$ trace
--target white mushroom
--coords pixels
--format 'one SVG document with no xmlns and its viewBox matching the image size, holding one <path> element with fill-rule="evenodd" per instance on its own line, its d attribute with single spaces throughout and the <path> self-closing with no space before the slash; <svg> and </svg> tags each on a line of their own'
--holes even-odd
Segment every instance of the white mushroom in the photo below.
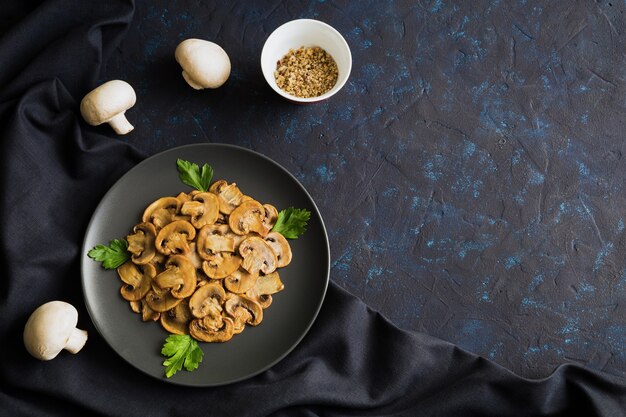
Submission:
<svg viewBox="0 0 626 417">
<path fill-rule="evenodd" d="M 224 84 L 230 75 L 231 65 L 228 55 L 219 45 L 209 41 L 198 39 L 187 39 L 180 43 L 175 50 L 175 59 L 179 63 L 183 70 L 182 74 L 186 82 L 193 88 L 198 90 L 206 88 L 217 88 Z"/>
<path fill-rule="evenodd" d="M 32 313 L 24 328 L 23 339 L 27 351 L 36 358 L 42 360 L 50 360 L 55 358 L 63 348 L 73 354 L 80 351 L 86 342 L 88 331 L 77 329 L 78 313 L 75 307 L 65 302 L 59 301 L 51 301 L 40 306 Z"/>
<path fill-rule="evenodd" d="M 133 130 L 134 128 L 125 117 L 124 112 L 136 104 L 136 95 L 132 87 L 126 82 L 119 80 L 112 80 L 101 85 L 90 92 L 82 100 L 80 106 L 81 113 L 86 122 L 93 126 L 97 126 L 103 123 L 108 123 L 114 130 L 117 134 L 122 135 L 126 134 Z"/>
</svg>

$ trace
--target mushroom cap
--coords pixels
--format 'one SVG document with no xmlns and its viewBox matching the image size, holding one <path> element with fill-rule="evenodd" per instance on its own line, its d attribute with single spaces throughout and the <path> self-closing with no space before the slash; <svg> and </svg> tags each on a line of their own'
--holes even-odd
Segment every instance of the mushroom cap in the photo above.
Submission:
<svg viewBox="0 0 626 417">
<path fill-rule="evenodd" d="M 136 264 L 141 265 L 149 263 L 155 255 L 156 251 L 154 244 L 156 236 L 156 230 L 153 224 L 145 222 L 135 225 L 133 229 L 133 234 L 127 236 L 128 246 L 128 250 L 132 255 L 132 261 Z"/>
<path fill-rule="evenodd" d="M 252 274 L 259 274 L 259 270 L 265 274 L 270 274 L 276 270 L 278 263 L 275 253 L 266 241 L 257 236 L 253 236 L 242 241 L 239 247 L 239 252 L 243 260 L 241 266 L 247 271 Z"/>
<path fill-rule="evenodd" d="M 56 357 L 62 349 L 66 349 L 73 353 L 77 353 L 84 345 L 87 339 L 87 332 L 76 328 L 78 320 L 78 313 L 75 307 L 68 303 L 61 301 L 50 301 L 38 307 L 30 316 L 24 328 L 23 337 L 24 344 L 28 352 L 37 359 L 50 360 Z"/>
<path fill-rule="evenodd" d="M 111 80 L 94 89 L 83 98 L 80 104 L 80 110 L 82 115 L 86 122 L 93 126 L 96 126 L 109 121 L 114 117 L 132 107 L 136 102 L 136 95 L 134 90 L 131 85 L 124 81 L 120 80 Z"/>
<path fill-rule="evenodd" d="M 131 261 L 127 261 L 116 269 L 120 279 L 126 284 L 121 287 L 120 292 L 123 298 L 128 301 L 137 301 L 143 298 L 151 288 L 152 277 L 153 279 L 156 275 L 156 268 L 151 264 L 142 265 L 141 267 L 135 264 Z"/>
<path fill-rule="evenodd" d="M 163 227 L 157 234 L 155 241 L 156 249 L 165 255 L 181 253 L 186 253 L 190 251 L 189 241 L 191 241 L 195 238 L 196 230 L 191 223 L 183 220 L 176 220 Z"/>
<path fill-rule="evenodd" d="M 165 265 L 166 270 L 156 276 L 154 280 L 159 288 L 165 289 L 169 289 L 172 295 L 177 298 L 183 299 L 192 295 L 196 287 L 196 270 L 192 262 L 183 255 L 171 255 Z"/>
<path fill-rule="evenodd" d="M 220 284 L 208 283 L 197 289 L 189 300 L 189 307 L 192 315 L 197 318 L 201 318 L 211 314 L 214 317 L 221 316 L 222 309 L 221 304 L 225 301 L 226 293 Z"/>
<path fill-rule="evenodd" d="M 280 268 L 287 266 L 291 262 L 292 258 L 292 253 L 291 248 L 287 240 L 281 233 L 275 232 L 270 232 L 264 239 L 269 245 L 275 253 L 278 262 L 277 267 Z"/>
<path fill-rule="evenodd" d="M 206 260 L 210 260 L 215 253 L 222 252 L 235 252 L 235 240 L 230 235 L 234 235 L 228 231 L 230 230 L 228 225 L 206 225 L 198 231 L 197 242 L 197 252 L 200 257 Z"/>
<path fill-rule="evenodd" d="M 230 213 L 229 220 L 229 225 L 233 232 L 239 235 L 245 235 L 251 232 L 255 232 L 265 237 L 268 234 L 269 230 L 264 222 L 265 214 L 265 209 L 257 200 L 249 200 L 242 203 Z"/>
<path fill-rule="evenodd" d="M 165 330 L 173 334 L 183 335 L 189 333 L 189 323 L 192 318 L 191 312 L 187 303 L 181 302 L 173 308 L 165 312 L 160 315 L 160 323 Z"/>
<path fill-rule="evenodd" d="M 230 75 L 231 65 L 228 55 L 223 48 L 212 42 L 199 39 L 187 39 L 180 43 L 175 50 L 175 58 L 182 68 L 184 78 L 192 87 L 197 89 L 210 88 L 217 88 L 224 84 Z"/>
<path fill-rule="evenodd" d="M 228 317 L 223 317 L 219 323 L 219 327 L 215 327 L 215 321 L 207 315 L 206 317 L 192 320 L 189 326 L 189 329 L 191 336 L 198 340 L 206 342 L 225 342 L 231 339 L 234 333 L 234 324 L 232 319 Z"/>
<path fill-rule="evenodd" d="M 199 229 L 206 225 L 214 224 L 217 220 L 219 215 L 219 202 L 217 197 L 215 194 L 208 192 L 194 194 L 192 201 L 184 202 L 181 208 L 181 213 L 184 215 L 189 215 L 191 224 L 196 228 Z"/>
</svg>

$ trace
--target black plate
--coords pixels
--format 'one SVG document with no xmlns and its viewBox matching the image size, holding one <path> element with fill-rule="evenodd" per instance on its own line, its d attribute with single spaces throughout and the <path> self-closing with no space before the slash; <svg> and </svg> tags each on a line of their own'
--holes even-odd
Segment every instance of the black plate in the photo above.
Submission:
<svg viewBox="0 0 626 417">
<path fill-rule="evenodd" d="M 146 159 L 126 173 L 106 194 L 93 215 L 84 239 L 82 263 L 82 282 L 86 305 L 94 325 L 103 337 L 120 356 L 141 371 L 168 382 L 192 386 L 215 386 L 234 382 L 251 377 L 271 367 L 287 355 L 303 338 L 313 323 L 321 307 L 328 285 L 330 261 L 328 237 L 318 209 L 305 188 L 283 167 L 261 154 L 235 146 L 219 144 L 195 144 L 172 149 Z M 176 166 L 177 157 L 200 164 L 209 163 L 214 169 L 214 180 L 221 179 L 236 183 L 243 192 L 264 203 L 271 203 L 280 210 L 290 206 L 309 209 L 312 213 L 306 233 L 296 240 L 290 240 L 294 260 L 279 272 L 286 289 L 274 295 L 272 305 L 265 310 L 262 323 L 256 327 L 247 326 L 243 332 L 224 344 L 199 343 L 204 352 L 204 358 L 199 368 L 192 372 L 182 370 L 169 379 L 165 378 L 160 350 L 168 334 L 158 323 L 141 321 L 140 316 L 132 312 L 119 293 L 121 283 L 115 271 L 105 270 L 96 262 L 87 257 L 88 250 L 98 244 L 107 244 L 112 239 L 125 237 L 139 221 L 146 205 L 162 196 L 175 196 L 181 191 L 190 191 L 189 187 L 179 181 Z"/>
</svg>

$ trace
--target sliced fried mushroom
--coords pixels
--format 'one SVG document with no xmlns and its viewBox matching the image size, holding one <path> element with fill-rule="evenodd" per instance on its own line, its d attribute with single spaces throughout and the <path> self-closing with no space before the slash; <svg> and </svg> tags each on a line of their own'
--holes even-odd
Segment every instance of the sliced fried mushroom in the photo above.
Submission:
<svg viewBox="0 0 626 417">
<path fill-rule="evenodd" d="M 269 230 L 263 222 L 265 215 L 265 210 L 259 202 L 255 200 L 251 200 L 242 203 L 236 208 L 232 212 L 229 216 L 229 225 L 233 232 L 239 235 L 245 235 L 251 232 L 255 232 L 265 237 L 268 234 Z"/>
<path fill-rule="evenodd" d="M 278 261 L 277 266 L 279 268 L 285 267 L 291 262 L 292 258 L 292 252 L 289 244 L 287 240 L 281 233 L 275 232 L 271 232 L 263 239 L 267 242 L 274 252 Z"/>
<path fill-rule="evenodd" d="M 156 230 L 153 224 L 146 222 L 135 225 L 133 229 L 133 234 L 127 236 L 128 246 L 127 250 L 132 254 L 132 260 L 135 264 L 142 265 L 149 263 L 154 257 L 156 252 L 154 243 L 156 238 Z"/>
<path fill-rule="evenodd" d="M 230 291 L 234 293 L 244 293 L 253 287 L 257 281 L 258 275 L 251 274 L 242 268 L 240 268 L 228 276 L 224 280 L 224 286 Z"/>
<path fill-rule="evenodd" d="M 146 322 L 147 321 L 155 321 L 159 320 L 161 313 L 154 311 L 147 303 L 146 299 L 145 298 L 141 300 L 141 309 L 142 321 Z"/>
<path fill-rule="evenodd" d="M 147 304 L 150 309 L 156 312 L 162 313 L 167 311 L 174 307 L 178 304 L 183 301 L 183 299 L 174 297 L 170 292 L 164 292 L 160 293 L 152 289 L 146 294 L 145 299 Z"/>
<path fill-rule="evenodd" d="M 197 252 L 200 257 L 206 260 L 212 259 L 212 255 L 221 252 L 235 252 L 235 240 L 230 236 L 228 225 L 206 225 L 198 232 L 197 243 Z"/>
<path fill-rule="evenodd" d="M 126 284 L 121 287 L 120 292 L 124 299 L 130 301 L 136 301 L 142 299 L 148 292 L 151 288 L 152 277 L 156 276 L 156 269 L 150 264 L 139 266 L 135 264 L 131 261 L 127 261 L 116 269 L 120 279 Z"/>
<path fill-rule="evenodd" d="M 263 222 L 267 230 L 271 230 L 275 224 L 278 218 L 278 211 L 275 206 L 274 206 L 270 204 L 264 204 L 263 207 L 265 211 Z"/>
<path fill-rule="evenodd" d="M 219 180 L 210 185 L 209 191 L 217 195 L 221 213 L 228 215 L 240 204 L 243 196 L 242 193 L 235 183 L 228 184 L 225 180 Z"/>
<path fill-rule="evenodd" d="M 284 285 L 280 279 L 278 272 L 276 271 L 270 274 L 259 276 L 255 283 L 255 285 L 244 294 L 257 303 L 265 310 L 272 302 L 272 295 L 284 289 Z"/>
<path fill-rule="evenodd" d="M 150 204 L 145 210 L 142 217 L 142 222 L 152 222 L 157 228 L 161 228 L 168 224 L 173 220 L 181 205 L 179 200 L 175 197 L 162 197 Z"/>
<path fill-rule="evenodd" d="M 222 314 L 222 305 L 227 295 L 221 285 L 212 283 L 204 285 L 196 290 L 189 300 L 189 307 L 192 315 L 197 318 L 201 318 L 209 315 L 215 319 Z"/>
<path fill-rule="evenodd" d="M 217 221 L 219 214 L 219 201 L 217 196 L 210 192 L 202 192 L 194 195 L 192 200 L 184 203 L 181 208 L 181 214 L 190 216 L 191 222 L 195 228 L 199 229 L 206 225 L 213 224 Z"/>
<path fill-rule="evenodd" d="M 195 237 L 196 231 L 192 224 L 183 220 L 177 220 L 168 224 L 159 231 L 156 237 L 155 244 L 158 251 L 166 255 L 182 253 L 186 253 L 190 251 L 189 241 L 192 241 Z"/>
<path fill-rule="evenodd" d="M 235 334 L 241 333 L 244 329 L 246 324 L 249 324 L 255 326 L 261 323 L 263 316 L 263 311 L 260 305 L 251 299 L 243 295 L 230 294 L 224 305 L 226 313 L 233 318 L 234 324 L 234 328 L 233 330 Z"/>
<path fill-rule="evenodd" d="M 165 265 L 166 270 L 154 277 L 154 281 L 161 289 L 169 289 L 172 295 L 176 298 L 182 299 L 192 295 L 196 287 L 196 270 L 193 264 L 183 255 L 171 255 Z"/>
<path fill-rule="evenodd" d="M 174 334 L 183 335 L 189 333 L 189 324 L 192 318 L 193 318 L 189 307 L 186 302 L 181 302 L 173 308 L 165 312 L 160 315 L 160 322 L 163 328 L 170 333 Z"/>
<path fill-rule="evenodd" d="M 215 322 L 208 316 L 201 319 L 196 319 L 192 320 L 189 326 L 189 330 L 192 337 L 198 340 L 206 342 L 225 342 L 231 339 L 234 333 L 233 332 L 234 324 L 232 319 L 227 317 L 221 319 L 219 327 L 215 328 Z"/>
<path fill-rule="evenodd" d="M 201 269 L 203 260 L 200 257 L 198 253 L 196 248 L 197 244 L 195 242 L 191 242 L 189 246 L 190 246 L 190 249 L 188 253 L 184 254 L 185 257 L 193 264 L 194 268 L 199 269 Z"/>
<path fill-rule="evenodd" d="M 215 279 L 222 279 L 236 271 L 242 263 L 242 259 L 238 254 L 227 252 L 221 252 L 214 255 L 210 255 L 210 259 L 203 262 L 202 269 L 208 277 Z"/>
<path fill-rule="evenodd" d="M 265 274 L 269 274 L 276 270 L 278 263 L 276 256 L 269 244 L 261 238 L 256 236 L 252 236 L 242 241 L 239 247 L 239 252 L 243 259 L 242 266 L 245 270 L 252 274 L 259 274 L 259 270 Z"/>
</svg>

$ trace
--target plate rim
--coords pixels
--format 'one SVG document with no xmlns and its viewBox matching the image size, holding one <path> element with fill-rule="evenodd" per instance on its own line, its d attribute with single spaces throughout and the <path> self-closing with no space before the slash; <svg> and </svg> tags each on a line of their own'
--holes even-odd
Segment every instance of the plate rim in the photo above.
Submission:
<svg viewBox="0 0 626 417">
<path fill-rule="evenodd" d="M 162 382 L 186 387 L 201 388 L 224 386 L 246 380 L 265 372 L 287 357 L 304 339 L 317 319 L 325 300 L 330 280 L 331 258 L 330 246 L 328 234 L 323 218 L 315 201 L 301 182 L 289 171 L 279 163 L 267 156 L 257 151 L 242 146 L 224 143 L 193 143 L 166 149 L 149 156 L 134 165 L 123 174 L 109 187 L 107 191 L 99 200 L 83 233 L 83 242 L 81 246 L 81 258 L 80 267 L 82 298 L 90 319 L 99 334 L 108 346 L 127 363 L 140 372 Z M 179 150 L 193 147 L 222 148 L 228 148 L 240 152 L 248 153 L 265 160 L 289 176 L 301 190 L 309 201 L 315 211 L 320 222 L 323 238 L 325 243 L 327 259 L 326 272 L 320 299 L 314 313 L 300 336 L 293 342 L 291 346 L 287 349 L 274 360 L 255 371 L 239 377 L 219 382 L 214 382 L 203 384 L 192 384 L 182 381 L 155 375 L 143 369 L 123 356 L 111 343 L 103 333 L 98 322 L 94 318 L 95 314 L 87 298 L 86 289 L 85 266 L 87 261 L 93 262 L 87 255 L 88 250 L 87 245 L 87 237 L 93 225 L 96 221 L 96 214 L 109 196 L 124 178 L 137 168 L 151 160 L 168 153 L 173 153 Z"/>
</svg>

